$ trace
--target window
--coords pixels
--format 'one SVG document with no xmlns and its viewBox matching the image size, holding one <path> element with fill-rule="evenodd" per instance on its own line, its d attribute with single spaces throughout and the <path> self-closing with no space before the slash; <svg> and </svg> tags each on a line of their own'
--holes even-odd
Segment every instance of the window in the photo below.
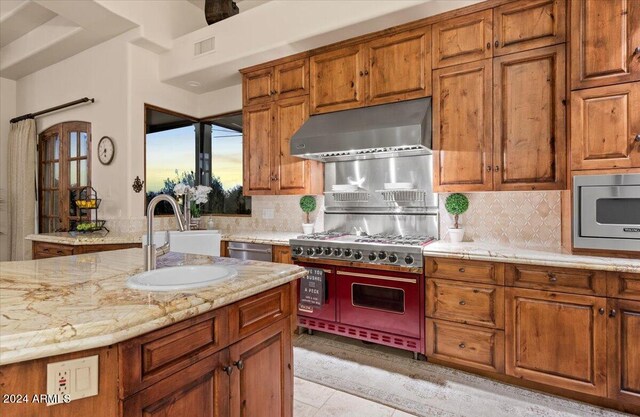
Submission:
<svg viewBox="0 0 640 417">
<path fill-rule="evenodd" d="M 180 182 L 185 182 L 191 185 L 205 185 L 212 188 L 208 202 L 200 207 L 202 214 L 216 214 L 245 215 L 251 213 L 251 199 L 242 195 L 242 114 L 238 113 L 210 118 L 206 120 L 196 120 L 187 116 L 156 108 L 148 105 L 146 111 L 146 164 L 145 181 L 147 202 L 157 194 L 173 194 L 173 187 Z M 156 210 L 157 214 L 171 214 L 169 205 L 161 203 Z"/>
<path fill-rule="evenodd" d="M 38 183 L 39 207 L 39 229 L 41 233 L 46 233 L 71 230 L 78 220 L 89 220 L 89 212 L 81 213 L 76 207 L 74 202 L 82 188 L 90 185 L 90 154 L 91 146 L 90 123 L 82 122 L 66 122 L 52 126 L 39 135 L 39 179 Z"/>
</svg>

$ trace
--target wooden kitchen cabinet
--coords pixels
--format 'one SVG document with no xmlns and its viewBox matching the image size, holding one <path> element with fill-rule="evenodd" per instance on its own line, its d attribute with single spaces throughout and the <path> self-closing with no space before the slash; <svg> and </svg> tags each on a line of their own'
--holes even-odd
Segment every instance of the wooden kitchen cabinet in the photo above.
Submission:
<svg viewBox="0 0 640 417">
<path fill-rule="evenodd" d="M 508 375 L 561 388 L 599 396 L 607 396 L 607 328 L 606 299 L 601 297 L 568 294 L 519 288 L 507 288 L 505 298 L 505 368 Z"/>
<path fill-rule="evenodd" d="M 272 261 L 278 263 L 293 264 L 291 256 L 291 250 L 290 246 L 285 246 L 274 245 L 272 248 Z"/>
<path fill-rule="evenodd" d="M 549 46 L 566 42 L 566 0 L 522 0 L 495 7 L 493 15 L 494 56 L 499 56 L 531 49 Z"/>
<path fill-rule="evenodd" d="M 245 107 L 243 111 L 244 152 L 243 177 L 244 184 L 243 191 L 244 195 L 268 195 L 317 194 L 321 192 L 323 186 L 322 167 L 320 163 L 290 156 L 290 140 L 293 135 L 308 117 L 308 95 L 280 100 L 274 102 Z"/>
<path fill-rule="evenodd" d="M 550 47 L 537 49 L 503 56 L 493 60 L 494 93 L 493 138 L 494 190 L 548 190 L 565 188 L 566 164 L 565 67 L 565 49 L 563 44 Z"/>
<path fill-rule="evenodd" d="M 607 342 L 609 364 L 608 369 L 608 396 L 612 399 L 640 406 L 640 301 L 636 301 L 617 299 L 609 299 L 607 311 L 608 319 Z"/>
<path fill-rule="evenodd" d="M 636 0 L 582 0 L 578 1 L 570 1 L 571 52 L 571 86 L 572 90 L 640 80 L 640 3 Z"/>
<path fill-rule="evenodd" d="M 640 168 L 640 82 L 634 82 L 575 91 L 571 93 L 571 169 L 576 170 L 626 168 Z"/>
<path fill-rule="evenodd" d="M 433 138 L 434 160 L 434 192 L 479 191 L 493 190 L 492 161 L 492 66 L 491 59 L 481 61 L 435 70 L 433 74 Z"/>
<path fill-rule="evenodd" d="M 439 68 L 476 61 L 492 57 L 492 37 L 493 15 L 492 9 L 446 20 L 433 24 L 432 29 L 433 68 Z"/>
<path fill-rule="evenodd" d="M 424 97 L 431 95 L 431 27 L 427 26 L 422 28 L 376 38 L 364 43 L 350 46 L 312 56 L 310 60 L 311 94 L 311 113 L 315 114 Z"/>
<path fill-rule="evenodd" d="M 307 58 L 286 62 L 278 65 L 256 70 L 245 72 L 243 75 L 243 106 L 272 102 L 276 100 L 309 94 L 309 63 Z"/>
<path fill-rule="evenodd" d="M 141 243 L 117 244 L 102 244 L 70 245 L 50 242 L 32 241 L 32 258 L 35 260 L 61 256 L 65 256 L 116 250 L 124 249 L 137 248 L 141 247 Z"/>
<path fill-rule="evenodd" d="M 244 339 L 229 348 L 230 356 L 234 368 L 230 375 L 230 417 L 246 416 L 257 417 L 292 417 L 293 391 L 292 381 L 293 379 L 291 333 L 290 323 L 289 319 L 284 319 Z"/>
</svg>

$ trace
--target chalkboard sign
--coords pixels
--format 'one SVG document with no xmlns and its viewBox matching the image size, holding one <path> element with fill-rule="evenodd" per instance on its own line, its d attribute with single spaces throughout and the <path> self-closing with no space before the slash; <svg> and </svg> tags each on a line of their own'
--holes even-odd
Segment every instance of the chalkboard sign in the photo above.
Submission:
<svg viewBox="0 0 640 417">
<path fill-rule="evenodd" d="M 310 306 L 320 307 L 324 302 L 325 273 L 322 269 L 314 268 L 306 268 L 309 273 L 306 277 L 302 278 L 300 282 L 300 305 L 312 307 Z"/>
</svg>

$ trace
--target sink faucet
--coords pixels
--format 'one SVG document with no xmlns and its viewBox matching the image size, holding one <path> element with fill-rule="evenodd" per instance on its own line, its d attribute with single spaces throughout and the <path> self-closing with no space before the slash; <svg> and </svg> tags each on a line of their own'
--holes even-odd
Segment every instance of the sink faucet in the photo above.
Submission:
<svg viewBox="0 0 640 417">
<path fill-rule="evenodd" d="M 157 249 L 153 241 L 153 228 L 154 212 L 156 207 L 159 202 L 164 201 L 168 202 L 171 206 L 174 212 L 178 224 L 178 228 L 181 232 L 186 230 L 184 220 L 180 209 L 175 199 L 174 199 L 168 195 L 160 194 L 152 199 L 148 204 L 147 213 L 147 244 L 144 248 L 145 262 L 145 270 L 147 271 L 156 269 L 156 259 L 158 255 L 157 250 L 165 253 L 169 246 L 169 241 Z"/>
</svg>

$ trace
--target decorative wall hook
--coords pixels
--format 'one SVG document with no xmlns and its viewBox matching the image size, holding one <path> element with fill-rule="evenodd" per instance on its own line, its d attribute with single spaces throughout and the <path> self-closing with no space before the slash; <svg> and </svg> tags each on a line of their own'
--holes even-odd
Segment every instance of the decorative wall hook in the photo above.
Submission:
<svg viewBox="0 0 640 417">
<path fill-rule="evenodd" d="M 144 182 L 137 175 L 132 185 L 133 190 L 137 193 L 140 193 L 142 190 Z"/>
</svg>

